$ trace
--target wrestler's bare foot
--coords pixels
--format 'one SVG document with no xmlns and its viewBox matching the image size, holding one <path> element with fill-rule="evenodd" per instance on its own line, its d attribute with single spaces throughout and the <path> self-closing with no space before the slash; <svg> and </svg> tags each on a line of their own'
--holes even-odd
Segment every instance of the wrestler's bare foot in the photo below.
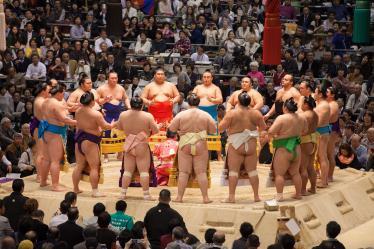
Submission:
<svg viewBox="0 0 374 249">
<path fill-rule="evenodd" d="M 278 194 L 273 198 L 278 202 L 283 202 L 284 201 L 283 194 Z"/>
<path fill-rule="evenodd" d="M 254 202 L 261 202 L 261 200 L 259 196 L 257 196 L 254 198 Z"/>
<path fill-rule="evenodd" d="M 100 192 L 95 192 L 97 193 L 93 193 L 90 195 L 94 198 L 98 198 L 107 196 L 105 194 Z"/>
<path fill-rule="evenodd" d="M 55 192 L 62 192 L 66 191 L 66 188 L 63 187 L 59 185 L 55 186 L 52 186 L 52 189 L 51 190 Z"/>
<path fill-rule="evenodd" d="M 47 182 L 40 182 L 40 187 L 45 187 L 51 185 Z"/>
<path fill-rule="evenodd" d="M 300 195 L 295 195 L 297 194 L 293 195 L 292 194 L 292 198 L 296 200 L 301 200 L 302 198 L 302 196 Z"/>
<path fill-rule="evenodd" d="M 235 203 L 235 199 L 233 198 L 228 198 L 220 201 L 222 202 L 220 203 Z"/>
<path fill-rule="evenodd" d="M 317 183 L 316 187 L 319 188 L 326 188 L 329 186 L 326 184 L 322 184 L 324 183 L 320 182 L 318 183 Z"/>
<path fill-rule="evenodd" d="M 316 189 L 314 188 L 309 188 L 308 191 L 310 194 L 316 194 Z"/>
<path fill-rule="evenodd" d="M 302 191 L 301 194 L 303 196 L 308 196 L 312 194 L 313 193 L 311 193 L 307 191 Z"/>
<path fill-rule="evenodd" d="M 214 202 L 211 200 L 207 197 L 203 199 L 203 203 L 206 204 Z"/>
<path fill-rule="evenodd" d="M 328 182 L 333 182 L 333 177 L 328 177 Z"/>
<path fill-rule="evenodd" d="M 147 196 L 142 197 L 145 198 L 143 199 L 149 201 L 153 201 L 156 199 L 149 195 Z"/>
<path fill-rule="evenodd" d="M 41 183 L 41 179 L 39 175 L 37 175 L 36 180 L 37 183 Z"/>
<path fill-rule="evenodd" d="M 177 197 L 177 198 L 172 201 L 174 202 L 183 203 L 182 197 Z"/>
<path fill-rule="evenodd" d="M 74 189 L 73 192 L 75 192 L 77 194 L 83 193 L 84 192 L 79 189 Z"/>
</svg>

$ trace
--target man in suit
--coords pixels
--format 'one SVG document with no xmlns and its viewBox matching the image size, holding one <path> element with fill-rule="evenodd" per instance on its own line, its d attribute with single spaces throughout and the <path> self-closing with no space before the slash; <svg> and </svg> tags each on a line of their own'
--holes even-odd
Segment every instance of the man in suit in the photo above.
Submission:
<svg viewBox="0 0 374 249">
<path fill-rule="evenodd" d="M 137 76 L 138 74 L 137 69 L 131 66 L 131 60 L 128 58 L 126 58 L 123 63 L 119 71 L 116 72 L 118 72 L 119 82 L 122 86 L 122 83 L 121 82 L 127 79 L 129 79 L 132 83 L 133 78 Z"/>
<path fill-rule="evenodd" d="M 91 238 L 96 238 L 97 236 L 97 228 L 95 226 L 91 225 L 89 226 L 87 226 L 83 231 L 83 236 L 85 240 L 85 241 L 82 242 L 77 244 L 72 248 L 74 249 L 87 249 L 86 244 L 87 240 Z"/>
<path fill-rule="evenodd" d="M 303 12 L 300 16 L 297 24 L 302 27 L 303 30 L 305 31 L 309 28 L 312 21 L 313 21 L 313 17 L 311 12 L 309 8 L 307 6 L 303 8 Z"/>
<path fill-rule="evenodd" d="M 14 231 L 18 231 L 18 226 L 19 220 L 25 213 L 24 207 L 25 203 L 28 198 L 23 195 L 22 194 L 24 190 L 24 181 L 21 179 L 15 179 L 12 184 L 12 188 L 13 192 L 8 196 L 5 197 L 3 201 L 5 209 L 4 216 L 8 218 L 11 226 Z"/>
<path fill-rule="evenodd" d="M 31 22 L 29 22 L 26 24 L 26 28 L 24 32 L 22 34 L 21 32 L 20 41 L 22 45 L 24 45 L 28 46 L 29 41 L 33 38 L 37 38 L 37 35 L 35 31 L 33 31 L 33 26 Z"/>
<path fill-rule="evenodd" d="M 229 74 L 232 68 L 232 62 L 231 64 L 232 59 L 231 55 L 228 54 L 226 49 L 225 47 L 221 47 L 218 55 L 215 59 L 214 62 L 214 64 L 218 65 L 218 70 L 219 72 L 223 71 L 223 73 L 228 74 Z"/>
<path fill-rule="evenodd" d="M 314 77 L 319 77 L 319 73 L 320 67 L 319 61 L 314 59 L 314 54 L 311 50 L 310 52 L 308 52 L 306 56 L 306 60 L 303 61 L 302 66 L 300 71 L 300 75 L 305 75 L 305 74 L 308 69 L 312 70 Z"/>
<path fill-rule="evenodd" d="M 5 210 L 4 202 L 1 198 L 0 200 L 0 242 L 4 237 L 5 236 L 12 236 L 14 231 L 10 225 L 8 218 L 4 216 Z"/>
<path fill-rule="evenodd" d="M 23 49 L 19 49 L 17 52 L 17 58 L 14 62 L 17 74 L 18 73 L 26 73 L 28 65 L 31 64 L 31 60 L 25 57 L 25 53 Z"/>
<path fill-rule="evenodd" d="M 73 249 L 74 246 L 84 241 L 83 234 L 83 228 L 80 226 L 76 224 L 76 219 L 77 220 L 79 216 L 79 212 L 77 207 L 70 207 L 68 211 L 68 221 L 58 226 L 58 228 L 60 232 L 60 239 L 61 241 L 65 241 L 68 245 L 68 249 Z"/>
</svg>

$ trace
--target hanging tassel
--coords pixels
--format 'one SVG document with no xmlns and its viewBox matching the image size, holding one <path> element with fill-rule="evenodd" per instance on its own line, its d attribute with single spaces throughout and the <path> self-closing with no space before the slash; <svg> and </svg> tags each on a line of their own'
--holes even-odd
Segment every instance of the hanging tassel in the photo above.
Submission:
<svg viewBox="0 0 374 249">
<path fill-rule="evenodd" d="M 370 1 L 368 0 L 357 0 L 356 2 L 356 6 L 354 11 L 353 34 L 353 42 L 362 44 L 369 43 L 370 41 Z"/>
<path fill-rule="evenodd" d="M 265 21 L 263 43 L 263 65 L 277 65 L 281 63 L 281 33 L 280 10 L 280 0 L 267 0 L 265 7 L 266 12 Z"/>
</svg>

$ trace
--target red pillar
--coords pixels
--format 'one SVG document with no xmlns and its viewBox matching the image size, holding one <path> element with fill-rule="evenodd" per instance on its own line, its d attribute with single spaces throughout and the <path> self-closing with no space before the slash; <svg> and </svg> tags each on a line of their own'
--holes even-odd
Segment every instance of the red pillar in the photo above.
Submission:
<svg viewBox="0 0 374 249">
<path fill-rule="evenodd" d="M 263 64 L 268 65 L 277 65 L 281 63 L 281 33 L 280 10 L 280 0 L 266 0 L 265 7 L 265 20 L 263 40 Z"/>
</svg>

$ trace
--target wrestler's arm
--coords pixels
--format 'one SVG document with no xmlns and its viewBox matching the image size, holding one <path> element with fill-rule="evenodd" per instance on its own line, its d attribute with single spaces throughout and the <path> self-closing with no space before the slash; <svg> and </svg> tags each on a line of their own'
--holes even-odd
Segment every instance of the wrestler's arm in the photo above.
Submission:
<svg viewBox="0 0 374 249">
<path fill-rule="evenodd" d="M 299 91 L 295 88 L 292 90 L 294 90 L 293 95 L 294 101 L 297 103 L 299 103 L 301 98 L 301 95 Z"/>
<path fill-rule="evenodd" d="M 147 113 L 149 118 L 149 124 L 150 128 L 149 126 L 152 135 L 159 133 L 159 128 L 156 122 L 155 121 L 153 116 L 149 113 Z"/>
<path fill-rule="evenodd" d="M 226 112 L 227 112 L 233 109 L 235 105 L 234 100 L 236 96 L 236 92 L 234 92 L 230 97 L 228 101 L 227 100 L 226 108 Z"/>
<path fill-rule="evenodd" d="M 207 118 L 209 118 L 208 123 L 208 134 L 216 134 L 217 132 L 217 128 L 215 120 L 208 114 L 206 115 L 210 116 Z"/>
<path fill-rule="evenodd" d="M 268 132 L 268 136 L 271 137 L 276 137 L 278 136 L 280 131 L 282 127 L 282 122 L 283 124 L 282 118 L 280 115 L 274 122 L 270 128 L 269 128 Z"/>
<path fill-rule="evenodd" d="M 125 105 L 127 109 L 131 109 L 129 97 L 128 97 L 124 88 L 124 87 L 121 86 L 121 87 L 123 94 L 123 100 Z"/>
<path fill-rule="evenodd" d="M 178 90 L 176 86 L 174 85 L 172 85 L 172 89 L 173 95 L 172 104 L 178 103 L 180 99 L 180 95 Z"/>
<path fill-rule="evenodd" d="M 72 119 L 68 117 L 67 117 L 66 113 L 66 109 L 64 105 L 62 104 L 59 105 L 61 106 L 56 107 L 54 110 L 56 117 L 59 121 L 65 123 L 67 125 L 76 126 L 77 122 L 77 121 Z"/>
<path fill-rule="evenodd" d="M 141 97 L 142 99 L 144 104 L 148 106 L 150 105 L 152 101 L 148 99 L 150 88 L 148 84 L 143 90 L 142 95 L 141 93 Z"/>
<path fill-rule="evenodd" d="M 112 96 L 103 96 L 102 89 L 103 88 L 99 87 L 96 92 L 98 96 L 97 103 L 100 105 L 102 105 L 108 102 L 112 99 Z"/>
<path fill-rule="evenodd" d="M 111 130 L 116 124 L 116 122 L 112 122 L 110 125 L 108 122 L 106 122 L 103 116 L 99 111 L 96 115 L 97 119 L 97 123 L 99 127 L 100 127 L 104 130 Z"/>
<path fill-rule="evenodd" d="M 261 132 L 266 130 L 267 128 L 266 124 L 260 111 L 255 112 L 257 113 L 258 119 L 257 117 L 258 122 L 257 127 L 258 125 L 258 130 Z"/>
<path fill-rule="evenodd" d="M 178 113 L 171 122 L 169 128 L 168 126 L 168 130 L 170 130 L 172 132 L 177 132 L 179 130 L 180 120 L 180 114 L 182 113 Z"/>
<path fill-rule="evenodd" d="M 229 126 L 231 122 L 231 115 L 230 113 L 226 113 L 226 114 L 219 124 L 218 127 L 219 133 L 221 133 L 225 131 Z"/>
<path fill-rule="evenodd" d="M 261 94 L 257 92 L 254 92 L 253 97 L 255 103 L 255 107 L 254 105 L 253 109 L 258 110 L 260 110 L 264 105 L 264 103 L 263 98 Z"/>
<path fill-rule="evenodd" d="M 216 86 L 215 93 L 215 97 L 213 98 L 208 97 L 208 100 L 214 104 L 216 104 L 217 105 L 222 103 L 223 101 L 223 99 L 221 91 L 218 86 L 217 88 Z"/>
<path fill-rule="evenodd" d="M 272 116 L 274 114 L 275 110 L 275 103 L 274 103 L 268 113 L 264 116 L 264 120 L 266 120 Z M 281 91 L 278 91 L 276 96 L 276 100 L 280 99 L 279 98 L 279 92 Z"/>
<path fill-rule="evenodd" d="M 69 96 L 69 97 L 67 101 L 67 103 L 68 107 L 72 107 L 73 106 L 79 102 L 78 99 L 78 97 L 75 91 Z"/>
</svg>

